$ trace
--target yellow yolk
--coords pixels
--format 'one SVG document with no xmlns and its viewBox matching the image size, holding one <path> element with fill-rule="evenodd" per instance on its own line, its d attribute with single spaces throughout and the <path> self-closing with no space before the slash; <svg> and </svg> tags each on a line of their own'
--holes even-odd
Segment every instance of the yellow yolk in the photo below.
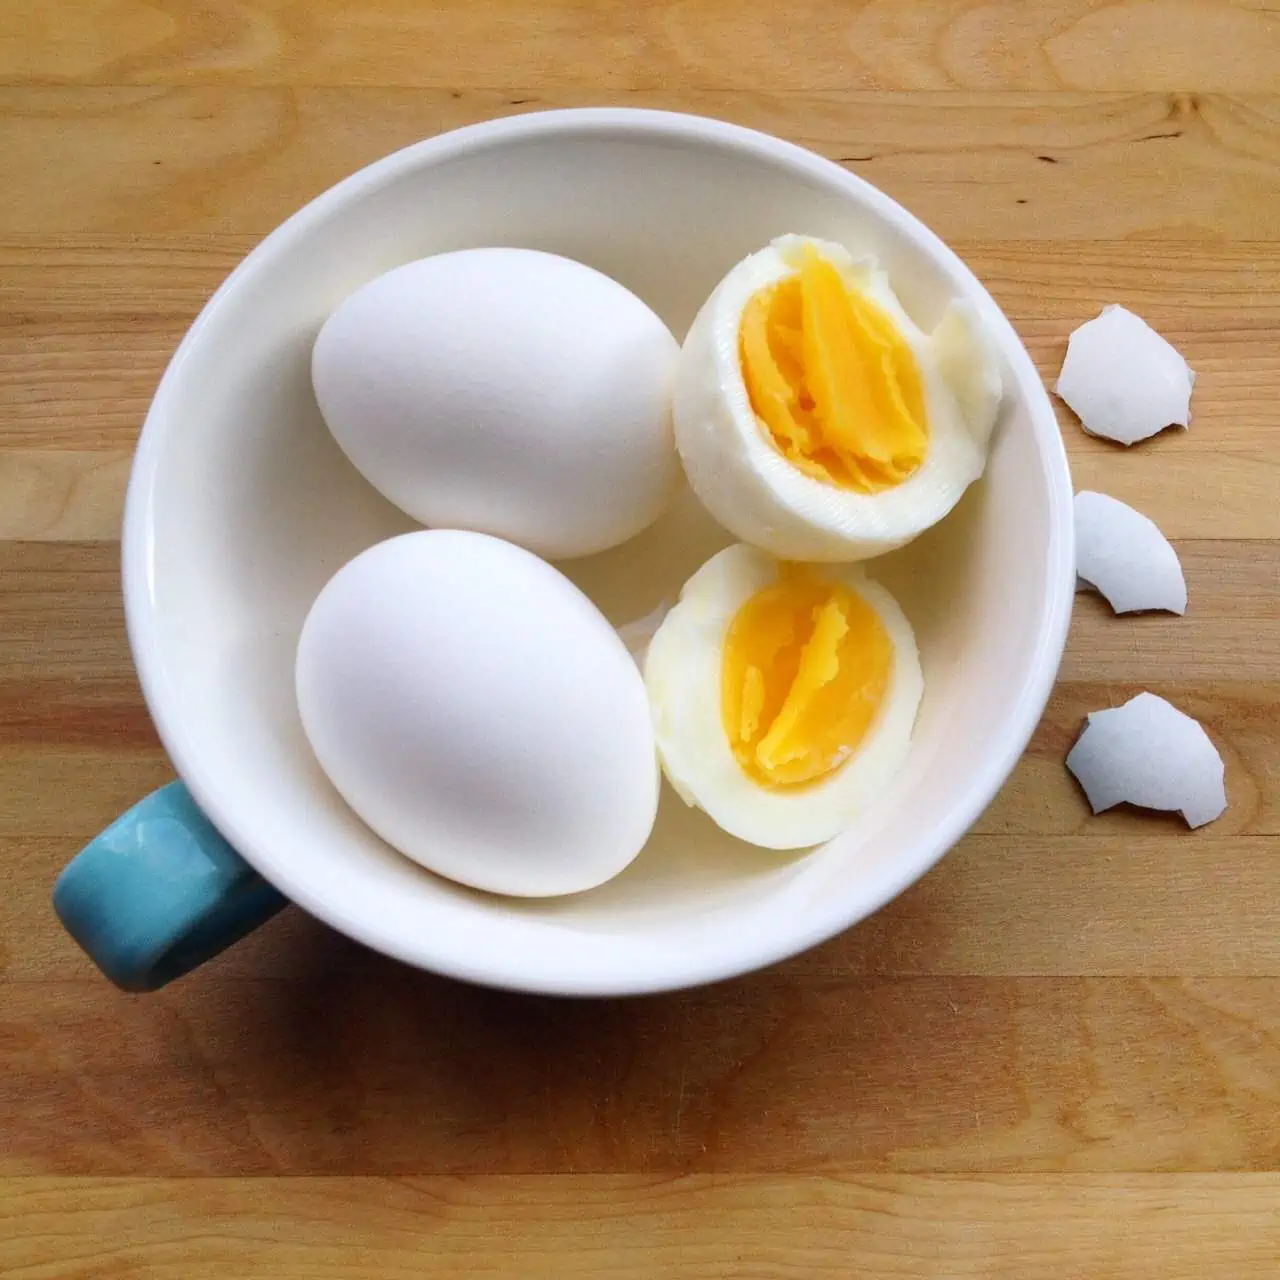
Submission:
<svg viewBox="0 0 1280 1280">
<path fill-rule="evenodd" d="M 786 564 L 777 582 L 756 593 L 739 610 L 728 628 L 722 660 L 721 709 L 724 728 L 738 763 L 750 777 L 769 787 L 793 786 L 817 780 L 839 767 L 861 742 L 878 710 L 893 670 L 893 645 L 878 615 L 858 594 L 845 585 L 821 580 L 813 571 Z"/>
<path fill-rule="evenodd" d="M 868 297 L 846 285 L 838 269 L 808 244 L 798 273 L 755 293 L 744 308 L 740 336 L 740 360 L 752 408 L 781 452 L 805 473 L 829 483 L 870 494 L 900 484 L 923 464 L 929 441 L 921 375 L 911 348 L 888 315 Z"/>
</svg>

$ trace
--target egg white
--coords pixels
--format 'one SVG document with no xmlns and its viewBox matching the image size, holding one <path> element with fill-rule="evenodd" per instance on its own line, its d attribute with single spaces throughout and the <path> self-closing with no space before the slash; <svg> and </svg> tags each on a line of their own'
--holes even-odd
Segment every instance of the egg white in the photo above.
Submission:
<svg viewBox="0 0 1280 1280">
<path fill-rule="evenodd" d="M 908 316 L 874 258 L 855 259 L 842 245 L 789 234 L 739 263 L 725 277 L 699 313 L 683 345 L 678 363 L 673 413 L 677 448 L 691 485 L 709 511 L 738 538 L 788 559 L 831 562 L 861 560 L 901 546 L 943 518 L 982 471 L 1003 391 L 999 359 L 974 305 L 966 300 L 954 300 L 931 335 L 924 332 Z M 838 487 L 807 475 L 783 455 L 753 411 L 741 367 L 739 337 L 744 308 L 755 293 L 797 272 L 805 243 L 813 243 L 851 285 L 867 294 L 890 316 L 915 355 L 922 378 L 929 432 L 929 448 L 921 467 L 900 485 L 870 495 Z"/>
<path fill-rule="evenodd" d="M 704 810 L 721 828 L 744 841 L 770 849 L 804 848 L 834 838 L 895 777 L 906 757 L 923 688 L 923 677 L 912 626 L 891 594 L 855 564 L 825 569 L 827 579 L 847 585 L 872 607 L 887 630 L 894 652 L 892 673 L 880 707 L 861 744 L 839 768 L 822 779 L 800 787 L 768 789 L 751 778 L 738 764 L 723 726 L 721 703 L 722 654 L 729 627 L 740 608 L 756 593 L 776 581 L 779 571 L 777 559 L 755 548 L 738 543 L 712 557 L 686 582 L 677 605 L 668 613 L 652 639 L 645 664 L 645 677 L 661 764 L 668 780 L 686 803 Z"/>
</svg>

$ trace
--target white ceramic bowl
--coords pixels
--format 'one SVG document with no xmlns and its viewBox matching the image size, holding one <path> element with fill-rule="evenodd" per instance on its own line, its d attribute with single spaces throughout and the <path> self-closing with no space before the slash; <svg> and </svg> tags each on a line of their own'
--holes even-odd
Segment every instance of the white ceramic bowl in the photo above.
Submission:
<svg viewBox="0 0 1280 1280">
<path fill-rule="evenodd" d="M 174 764 L 214 823 L 263 875 L 304 908 L 355 939 L 422 968 L 503 987 L 567 994 L 641 993 L 721 979 L 792 955 L 863 919 L 923 874 L 973 823 L 1013 768 L 1046 703 L 1064 643 L 1074 586 L 1070 480 L 1055 417 L 1027 352 L 979 282 L 937 238 L 889 198 L 834 164 L 780 140 L 709 120 L 640 110 L 585 110 L 528 115 L 466 128 L 403 150 L 355 174 L 290 218 L 238 266 L 193 325 L 163 378 L 141 436 L 127 502 L 123 554 L 128 628 L 146 699 Z M 383 845 L 343 804 L 319 770 L 302 733 L 293 695 L 294 648 L 304 615 L 328 576 L 364 547 L 411 526 L 348 465 L 319 416 L 309 381 L 309 352 L 322 321 L 349 292 L 392 266 L 446 249 L 495 244 L 541 248 L 583 260 L 630 286 L 682 336 L 700 303 L 733 262 L 788 230 L 824 237 L 881 255 L 907 308 L 927 326 L 955 294 L 979 305 L 1005 356 L 1009 397 L 985 478 L 940 527 L 872 569 L 898 593 L 918 632 L 927 685 L 910 758 L 895 786 L 844 835 L 812 854 L 782 856 L 737 843 L 667 792 L 651 842 L 631 869 L 598 891 L 557 900 L 523 901 L 486 896 L 437 878 Z M 727 539 L 687 495 L 660 524 L 628 545 L 569 568 L 615 623 L 647 613 Z"/>
</svg>

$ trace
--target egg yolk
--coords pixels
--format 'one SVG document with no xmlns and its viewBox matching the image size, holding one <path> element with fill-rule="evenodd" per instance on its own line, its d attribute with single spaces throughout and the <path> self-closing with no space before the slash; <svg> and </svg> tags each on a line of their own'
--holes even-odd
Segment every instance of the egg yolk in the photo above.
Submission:
<svg viewBox="0 0 1280 1280">
<path fill-rule="evenodd" d="M 749 777 L 769 788 L 787 787 L 814 782 L 838 768 L 861 743 L 879 708 L 892 672 L 894 647 L 877 613 L 861 596 L 843 584 L 824 581 L 810 568 L 784 564 L 778 581 L 754 594 L 737 612 L 728 629 L 723 651 L 721 693 L 722 722 L 736 759 Z"/>
<path fill-rule="evenodd" d="M 837 268 L 808 244 L 798 273 L 753 294 L 744 309 L 740 333 L 740 360 L 751 406 L 779 449 L 796 467 L 819 480 L 867 494 L 901 484 L 923 464 L 929 442 L 921 376 L 913 351 L 890 317 L 874 301 L 847 285 Z"/>
</svg>

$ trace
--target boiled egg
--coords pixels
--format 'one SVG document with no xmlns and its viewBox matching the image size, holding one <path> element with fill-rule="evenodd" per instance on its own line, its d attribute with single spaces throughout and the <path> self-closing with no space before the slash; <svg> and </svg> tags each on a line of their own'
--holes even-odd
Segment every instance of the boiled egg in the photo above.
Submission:
<svg viewBox="0 0 1280 1280">
<path fill-rule="evenodd" d="M 296 694 L 303 727 L 322 769 L 353 811 L 389 845 L 444 877 L 503 895 L 544 896 L 584 891 L 609 879 L 626 867 L 645 844 L 655 819 L 660 780 L 644 682 L 626 646 L 595 606 L 554 567 L 516 546 L 482 534 L 443 530 L 409 533 L 371 547 L 342 568 L 321 591 L 302 627 L 296 658 Z"/>
<path fill-rule="evenodd" d="M 833 838 L 881 793 L 904 765 L 924 681 L 911 625 L 891 594 L 856 565 L 826 566 L 780 562 L 762 550 L 739 543 L 715 555 L 691 577 L 650 643 L 644 674 L 663 771 L 683 800 L 704 810 L 721 828 L 742 840 L 771 849 L 803 848 Z"/>
<path fill-rule="evenodd" d="M 856 258 L 838 244 L 788 234 L 733 267 L 705 304 L 685 340 L 677 369 L 674 417 L 677 446 L 691 486 L 713 515 L 738 538 L 792 560 L 850 561 L 868 558 L 904 544 L 944 517 L 983 470 L 1003 388 L 999 360 L 975 306 L 964 300 L 953 301 L 932 333 L 925 333 L 907 314 L 874 257 Z"/>
<path fill-rule="evenodd" d="M 351 462 L 384 496 L 423 524 L 490 533 L 552 558 L 576 557 L 610 548 L 640 532 L 659 515 L 678 483 L 679 467 L 672 434 L 670 403 L 678 343 L 660 318 L 624 285 L 577 261 L 535 250 L 494 247 L 445 253 L 406 264 L 369 282 L 342 302 L 322 327 L 313 349 L 312 382 L 324 420 Z"/>
</svg>

